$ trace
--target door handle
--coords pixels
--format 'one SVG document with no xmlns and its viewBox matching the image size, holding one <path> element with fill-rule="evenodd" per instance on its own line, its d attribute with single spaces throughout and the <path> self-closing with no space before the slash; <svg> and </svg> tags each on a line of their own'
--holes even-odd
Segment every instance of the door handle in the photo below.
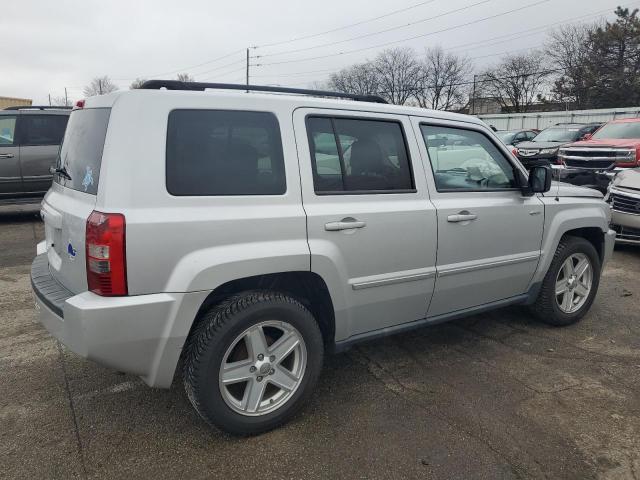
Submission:
<svg viewBox="0 0 640 480">
<path fill-rule="evenodd" d="M 0 158 L 13 158 L 14 156 L 14 154 L 0 154 Z"/>
<path fill-rule="evenodd" d="M 477 215 L 464 211 L 466 212 L 461 212 L 457 214 L 447 216 L 447 220 L 448 222 L 455 223 L 469 221 L 477 219 Z"/>
<path fill-rule="evenodd" d="M 337 231 L 353 229 L 362 228 L 366 226 L 366 223 L 363 221 L 359 221 L 355 219 L 348 217 L 340 221 L 334 222 L 330 222 L 325 224 L 325 231 Z"/>
</svg>

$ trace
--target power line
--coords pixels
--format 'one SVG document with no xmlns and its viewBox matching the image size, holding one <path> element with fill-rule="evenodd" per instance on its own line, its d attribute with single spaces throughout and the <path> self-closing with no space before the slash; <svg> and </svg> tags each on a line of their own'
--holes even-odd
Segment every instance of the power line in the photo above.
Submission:
<svg viewBox="0 0 640 480">
<path fill-rule="evenodd" d="M 190 70 L 222 60 L 238 53 L 244 51 L 244 49 L 240 49 L 224 55 L 202 63 L 188 67 L 178 69 L 154 75 L 149 75 L 144 78 L 155 77 L 161 77 L 161 76 Z"/>
<path fill-rule="evenodd" d="M 238 64 L 246 62 L 243 58 L 242 60 L 235 61 L 227 64 L 216 67 L 215 68 L 194 74 L 199 76 L 203 75 L 223 69 Z"/>
<path fill-rule="evenodd" d="M 277 56 L 285 54 L 311 50 L 313 49 L 340 44 L 386 33 L 419 24 L 431 20 L 439 18 L 468 9 L 473 7 L 491 2 L 492 0 L 481 0 L 481 1 L 436 15 L 411 22 L 402 25 L 391 27 L 386 29 L 357 36 L 342 40 L 330 42 L 313 46 L 296 49 L 280 52 L 262 55 L 257 55 L 252 58 L 261 58 Z"/>
<path fill-rule="evenodd" d="M 272 62 L 261 64 L 256 64 L 256 66 L 260 66 L 275 65 L 308 61 L 332 57 L 378 48 L 394 44 L 402 43 L 407 41 L 425 37 L 475 24 L 491 19 L 497 18 L 506 15 L 542 4 L 552 0 L 540 0 L 535 2 L 513 9 L 472 21 L 435 31 L 406 38 L 399 40 L 387 42 L 367 47 L 340 52 L 336 52 L 332 54 L 325 55 L 292 60 L 288 60 L 276 62 Z"/>
<path fill-rule="evenodd" d="M 201 80 L 204 81 L 209 80 L 213 78 L 219 78 L 226 75 L 237 72 L 245 70 L 245 66 L 238 68 L 224 72 L 216 74 L 217 75 L 210 76 L 203 79 Z"/>
<path fill-rule="evenodd" d="M 351 24 L 317 33 L 277 42 L 255 46 L 253 47 L 254 49 L 261 48 L 265 48 L 284 44 L 318 37 L 326 34 L 335 32 L 372 22 L 384 18 L 416 8 L 424 5 L 432 3 L 437 0 L 428 0 L 423 2 L 422 2 L 397 10 L 366 20 L 361 21 Z"/>
</svg>

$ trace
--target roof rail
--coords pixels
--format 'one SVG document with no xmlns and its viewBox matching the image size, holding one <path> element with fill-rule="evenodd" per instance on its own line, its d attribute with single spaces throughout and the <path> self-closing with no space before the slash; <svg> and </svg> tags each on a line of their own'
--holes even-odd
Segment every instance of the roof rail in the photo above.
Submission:
<svg viewBox="0 0 640 480">
<path fill-rule="evenodd" d="M 25 110 L 27 109 L 40 110 L 58 109 L 56 110 L 64 109 L 62 110 L 72 109 L 72 107 L 70 106 L 38 106 L 25 105 L 21 106 L 10 106 L 5 108 L 4 110 Z"/>
<path fill-rule="evenodd" d="M 364 95 L 318 90 L 270 86 L 217 83 L 189 82 L 184 82 L 176 80 L 148 80 L 139 87 L 142 89 L 158 89 L 165 88 L 168 90 L 182 90 L 203 91 L 207 89 L 237 90 L 279 93 L 286 93 L 315 96 L 341 98 L 367 102 L 380 103 L 389 103 L 381 97 L 374 95 Z"/>
</svg>

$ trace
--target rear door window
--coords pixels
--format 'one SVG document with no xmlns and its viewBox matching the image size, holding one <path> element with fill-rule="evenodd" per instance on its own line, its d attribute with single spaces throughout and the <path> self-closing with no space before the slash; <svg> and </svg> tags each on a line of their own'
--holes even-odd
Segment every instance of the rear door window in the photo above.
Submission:
<svg viewBox="0 0 640 480">
<path fill-rule="evenodd" d="M 357 193 L 397 193 L 414 191 L 412 171 L 402 128 L 399 122 L 393 121 L 341 118 L 319 117 L 311 116 L 306 121 L 312 157 L 315 193 L 322 194 Z"/>
<path fill-rule="evenodd" d="M 72 111 L 60 150 L 57 167 L 63 167 L 69 175 L 70 179 L 60 174 L 54 175 L 54 181 L 68 188 L 96 195 L 97 191 L 103 150 L 110 114 L 110 108 L 97 108 L 93 109 L 81 109 Z"/>
<path fill-rule="evenodd" d="M 59 145 L 63 138 L 68 119 L 68 115 L 34 115 L 24 114 L 21 119 L 21 145 L 25 146 L 42 145 Z"/>
<path fill-rule="evenodd" d="M 286 184 L 281 134 L 276 116 L 268 112 L 231 111 L 223 110 L 174 110 L 169 114 L 166 153 L 166 183 L 168 192 L 174 195 L 214 196 L 219 195 L 283 195 L 286 190 Z"/>
</svg>

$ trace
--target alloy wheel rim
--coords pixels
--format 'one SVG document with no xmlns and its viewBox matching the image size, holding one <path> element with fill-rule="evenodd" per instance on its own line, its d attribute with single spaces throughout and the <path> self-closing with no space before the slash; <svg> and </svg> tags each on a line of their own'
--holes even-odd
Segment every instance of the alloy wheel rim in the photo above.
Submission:
<svg viewBox="0 0 640 480">
<path fill-rule="evenodd" d="M 267 414 L 283 406 L 292 398 L 304 378 L 307 360 L 307 350 L 302 336 L 296 328 L 286 322 L 270 320 L 261 322 L 247 329 L 235 338 L 225 353 L 219 371 L 219 388 L 224 401 L 234 411 L 245 416 L 259 416 Z"/>
<path fill-rule="evenodd" d="M 555 296 L 557 304 L 561 311 L 565 313 L 574 313 L 580 309 L 586 302 L 591 291 L 593 279 L 593 269 L 588 256 L 582 253 L 576 253 L 569 256 L 563 263 L 557 275 L 555 287 Z"/>
</svg>

